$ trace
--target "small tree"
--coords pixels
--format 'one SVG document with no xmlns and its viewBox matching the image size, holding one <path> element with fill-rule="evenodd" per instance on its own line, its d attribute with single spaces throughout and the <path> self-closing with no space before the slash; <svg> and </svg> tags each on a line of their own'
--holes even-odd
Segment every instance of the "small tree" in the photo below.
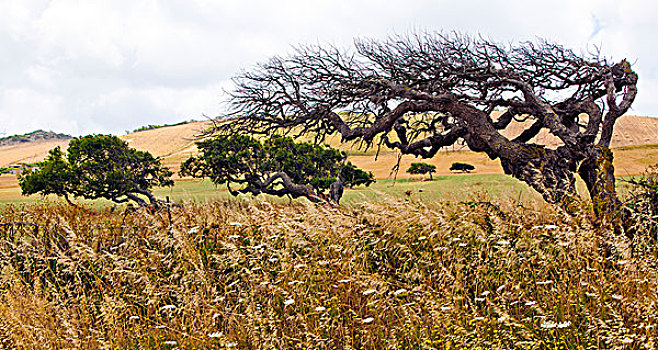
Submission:
<svg viewBox="0 0 658 350">
<path fill-rule="evenodd" d="M 119 203 L 133 201 L 142 207 L 148 204 L 140 195 L 146 196 L 151 204 L 158 205 L 159 201 L 150 193 L 153 186 L 172 186 L 171 171 L 161 165 L 160 160 L 154 157 L 148 152 L 139 151 L 129 147 L 127 143 L 115 136 L 107 135 L 91 135 L 73 139 L 69 145 L 66 157 L 59 147 L 49 151 L 49 156 L 42 162 L 38 163 L 38 169 L 25 172 L 18 178 L 23 195 L 40 194 L 44 195 L 55 194 L 63 197 L 71 204 L 69 195 L 90 199 L 104 198 Z"/>
<path fill-rule="evenodd" d="M 181 175 L 199 178 L 208 178 L 217 185 L 225 183 L 232 196 L 247 192 L 253 195 L 266 194 L 280 196 L 305 197 L 314 202 L 332 201 L 338 203 L 342 196 L 343 186 L 368 185 L 374 181 L 372 173 L 368 173 L 345 161 L 346 153 L 332 148 L 306 143 L 295 143 L 290 137 L 274 137 L 261 141 L 248 136 L 236 134 L 234 135 L 222 135 L 197 142 L 197 146 L 201 152 L 198 156 L 187 159 L 181 166 Z M 230 189 L 231 184 L 242 186 L 239 190 Z"/>
<path fill-rule="evenodd" d="M 412 163 L 407 171 L 408 173 L 413 174 L 429 174 L 430 181 L 432 181 L 433 180 L 432 173 L 436 171 L 436 166 L 429 164 L 421 162 L 415 162 L 417 163 Z"/>
<path fill-rule="evenodd" d="M 72 204 L 68 194 L 74 193 L 72 191 L 75 181 L 75 175 L 65 158 L 59 146 L 50 150 L 47 157 L 44 161 L 37 164 L 39 170 L 27 170 L 19 175 L 19 182 L 23 195 L 27 195 L 39 193 L 45 196 L 50 194 L 54 194 L 65 198 L 68 203 Z"/>
<path fill-rule="evenodd" d="M 457 162 L 453 162 L 450 168 L 451 171 L 457 171 L 469 173 L 473 170 L 476 168 L 473 165 L 465 163 Z"/>
</svg>

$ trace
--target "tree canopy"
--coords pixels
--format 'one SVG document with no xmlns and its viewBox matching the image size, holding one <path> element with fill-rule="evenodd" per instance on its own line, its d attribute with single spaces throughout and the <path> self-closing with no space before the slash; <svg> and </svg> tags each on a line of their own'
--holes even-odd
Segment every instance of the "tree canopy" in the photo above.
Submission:
<svg viewBox="0 0 658 350">
<path fill-rule="evenodd" d="M 415 162 L 410 164 L 410 166 L 407 170 L 408 173 L 413 174 L 429 174 L 430 180 L 432 180 L 432 173 L 436 171 L 436 166 L 427 163 L 421 162 Z"/>
<path fill-rule="evenodd" d="M 542 40 L 508 44 L 502 44 L 483 38 L 458 34 L 423 33 L 394 37 L 384 40 L 356 40 L 354 50 L 344 50 L 329 46 L 301 46 L 290 56 L 273 58 L 235 77 L 236 86 L 231 95 L 231 110 L 217 127 L 220 133 L 246 132 L 267 134 L 285 132 L 316 135 L 320 140 L 327 135 L 340 134 L 343 141 L 361 140 L 369 145 L 385 145 L 401 152 L 426 158 L 433 157 L 443 147 L 462 141 L 473 151 L 484 152 L 492 159 L 499 159 L 505 172 L 527 183 L 540 193 L 546 201 L 566 205 L 576 197 L 574 174 L 578 173 L 588 187 L 597 215 L 612 211 L 618 203 L 614 189 L 612 154 L 609 149 L 614 124 L 630 107 L 636 95 L 638 77 L 627 60 L 611 61 L 597 52 L 580 55 L 558 44 Z M 543 129 L 562 141 L 558 148 L 552 149 L 531 141 Z M 513 123 L 524 123 L 524 131 L 514 138 L 500 133 Z"/>
<path fill-rule="evenodd" d="M 55 194 L 63 197 L 70 202 L 70 195 L 90 199 L 104 198 L 119 203 L 133 201 L 141 206 L 149 204 L 140 196 L 145 196 L 151 204 L 157 205 L 159 201 L 150 193 L 153 186 L 172 186 L 171 171 L 161 165 L 160 160 L 154 157 L 148 152 L 139 151 L 129 147 L 127 143 L 116 136 L 108 135 L 91 135 L 72 139 L 66 152 L 66 158 L 59 147 L 49 151 L 49 155 L 44 161 L 37 164 L 38 169 L 23 173 L 18 179 L 23 195 L 38 194 L 44 195 Z"/>
<path fill-rule="evenodd" d="M 452 162 L 450 169 L 448 170 L 454 171 L 469 172 L 475 169 L 476 168 L 472 165 L 467 163 L 458 162 L 454 162 L 453 164 Z"/>
<path fill-rule="evenodd" d="M 315 202 L 329 201 L 338 202 L 342 196 L 343 186 L 369 185 L 374 181 L 372 173 L 367 173 L 346 161 L 346 153 L 327 146 L 322 146 L 304 142 L 297 143 L 290 137 L 273 137 L 261 140 L 245 135 L 234 134 L 232 135 L 221 135 L 203 140 L 197 143 L 200 154 L 186 160 L 181 166 L 181 175 L 199 178 L 208 178 L 215 184 L 226 184 L 231 194 L 236 195 L 243 193 L 276 195 L 277 196 L 305 197 Z M 232 189 L 231 185 L 238 185 L 240 189 Z"/>
</svg>

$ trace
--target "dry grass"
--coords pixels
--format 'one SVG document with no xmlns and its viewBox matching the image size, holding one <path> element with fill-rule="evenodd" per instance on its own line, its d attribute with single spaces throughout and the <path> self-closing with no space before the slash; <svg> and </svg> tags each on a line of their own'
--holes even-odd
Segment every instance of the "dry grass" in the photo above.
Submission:
<svg viewBox="0 0 658 350">
<path fill-rule="evenodd" d="M 595 234 L 586 217 L 570 218 L 548 208 L 532 208 L 511 201 L 498 205 L 481 198 L 465 203 L 428 204 L 391 199 L 338 208 L 316 206 L 302 202 L 281 205 L 263 201 L 225 200 L 200 205 L 191 202 L 167 212 L 79 208 L 47 204 L 0 208 L 0 295 L 0 337 L 5 348 L 44 349 L 78 348 L 157 349 L 179 348 L 290 349 L 540 349 L 655 348 L 658 335 L 658 299 L 656 295 L 656 248 L 629 258 L 621 249 L 606 257 L 597 253 L 596 242 L 604 233 Z"/>
</svg>

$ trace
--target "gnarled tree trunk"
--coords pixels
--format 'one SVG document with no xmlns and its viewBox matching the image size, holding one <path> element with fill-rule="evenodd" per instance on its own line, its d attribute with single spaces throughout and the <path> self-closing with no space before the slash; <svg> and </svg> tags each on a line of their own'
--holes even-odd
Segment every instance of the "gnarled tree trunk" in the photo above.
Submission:
<svg viewBox="0 0 658 350">
<path fill-rule="evenodd" d="M 588 156 L 580 165 L 578 172 L 580 176 L 584 181 L 588 189 L 590 196 L 594 213 L 598 220 L 604 222 L 610 222 L 613 215 L 617 212 L 619 204 L 615 189 L 615 182 L 612 151 L 607 146 L 596 145 L 589 150 Z"/>
<path fill-rule="evenodd" d="M 512 157 L 501 158 L 501 165 L 506 173 L 526 183 L 542 195 L 547 202 L 560 205 L 569 212 L 573 212 L 575 203 L 577 203 L 577 195 L 573 173 L 576 167 L 573 155 L 564 147 L 560 147 L 555 150 L 535 145 L 523 145 L 517 153 Z"/>
<path fill-rule="evenodd" d="M 231 133 L 243 132 L 270 133 L 275 129 L 296 130 L 314 135 L 319 139 L 338 132 L 344 141 L 360 140 L 372 145 L 380 135 L 382 144 L 405 153 L 430 159 L 442 148 L 463 139 L 471 150 L 485 153 L 492 159 L 500 159 L 505 172 L 525 182 L 540 193 L 547 202 L 560 204 L 571 212 L 576 201 L 575 174 L 579 174 L 588 186 L 596 217 L 601 223 L 617 209 L 610 143 L 616 120 L 628 111 L 637 93 L 637 76 L 626 59 L 615 64 L 598 55 L 578 55 L 558 44 L 545 41 L 504 44 L 458 34 L 426 33 L 383 40 L 357 41 L 355 55 L 335 48 L 303 47 L 289 58 L 276 58 L 237 78 L 232 102 L 231 121 L 219 127 L 220 131 Z M 534 140 L 543 130 L 558 138 L 562 144 L 554 150 L 537 144 Z M 514 122 L 521 123 L 523 131 L 513 139 L 502 132 Z"/>
</svg>

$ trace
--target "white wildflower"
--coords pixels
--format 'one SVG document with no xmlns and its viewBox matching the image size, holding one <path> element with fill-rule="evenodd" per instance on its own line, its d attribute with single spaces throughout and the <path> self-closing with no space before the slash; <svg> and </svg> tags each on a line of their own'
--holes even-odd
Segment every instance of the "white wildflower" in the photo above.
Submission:
<svg viewBox="0 0 658 350">
<path fill-rule="evenodd" d="M 294 265 L 294 269 L 302 269 L 306 267 L 308 265 L 302 264 L 296 264 L 298 265 Z"/>
<path fill-rule="evenodd" d="M 558 325 L 557 323 L 552 321 L 546 320 L 542 322 L 540 326 L 543 328 L 548 329 L 552 329 L 557 327 Z"/>
<path fill-rule="evenodd" d="M 558 228 L 558 226 L 556 225 L 544 225 L 544 229 L 549 230 L 559 229 Z"/>
<path fill-rule="evenodd" d="M 461 247 L 465 247 L 468 245 L 465 243 L 459 243 L 458 246 Z"/>
<path fill-rule="evenodd" d="M 501 316 L 496 320 L 500 323 L 506 322 L 504 321 L 508 320 L 508 317 L 504 315 L 502 316 Z"/>
<path fill-rule="evenodd" d="M 477 297 L 473 299 L 477 302 L 484 302 L 485 300 L 485 298 L 477 298 Z"/>
<path fill-rule="evenodd" d="M 427 237 L 425 236 L 421 236 L 417 238 L 419 239 L 417 240 L 422 241 L 427 239 Z"/>
<path fill-rule="evenodd" d="M 508 246 L 510 245 L 510 241 L 508 240 L 501 240 L 496 243 L 499 245 L 504 246 Z"/>
<path fill-rule="evenodd" d="M 585 282 L 580 282 L 581 286 L 583 286 L 584 287 L 589 285 L 589 283 Z"/>
<path fill-rule="evenodd" d="M 496 289 L 497 294 L 498 293 L 502 292 L 506 287 L 506 284 L 504 284 L 500 286 Z"/>
<path fill-rule="evenodd" d="M 349 279 L 344 279 L 337 281 L 337 283 L 341 283 L 342 284 L 351 282 L 351 280 Z"/>
<path fill-rule="evenodd" d="M 231 235 L 226 238 L 233 240 L 231 239 L 238 239 L 241 237 L 238 235 Z"/>
<path fill-rule="evenodd" d="M 165 345 L 170 346 L 176 346 L 178 345 L 176 341 L 166 341 L 162 343 Z"/>
<path fill-rule="evenodd" d="M 139 320 L 140 318 L 139 316 L 135 315 L 134 316 L 130 316 L 129 319 L 130 320 Z"/>
<path fill-rule="evenodd" d="M 571 324 L 571 322 L 570 321 L 566 321 L 564 322 L 560 322 L 557 324 L 557 328 L 561 328 L 560 329 L 569 327 Z"/>
<path fill-rule="evenodd" d="M 481 294 L 482 297 L 485 297 L 489 295 L 490 293 L 490 291 L 483 291 Z"/>
<path fill-rule="evenodd" d="M 190 234 L 194 234 L 198 232 L 199 230 L 199 226 L 195 226 L 191 228 L 188 232 Z"/>
<path fill-rule="evenodd" d="M 622 300 L 622 296 L 617 294 L 613 294 L 612 296 L 611 294 L 611 298 L 615 300 Z"/>
<path fill-rule="evenodd" d="M 485 319 L 485 317 L 477 316 L 479 317 L 474 317 L 474 320 L 479 321 L 481 321 Z"/>
<path fill-rule="evenodd" d="M 236 342 L 230 342 L 232 343 L 227 343 L 225 346 L 228 348 L 232 348 L 237 347 L 238 343 Z"/>
<path fill-rule="evenodd" d="M 288 299 L 284 301 L 284 305 L 288 306 L 294 304 L 295 302 L 295 300 L 293 299 Z"/>
<path fill-rule="evenodd" d="M 362 322 L 365 324 L 369 324 L 373 322 L 374 320 L 374 318 L 370 317 L 369 317 L 365 319 L 364 318 Z"/>
<path fill-rule="evenodd" d="M 551 280 L 548 280 L 544 281 L 539 281 L 535 283 L 538 285 L 546 285 L 551 284 L 554 282 Z"/>
<path fill-rule="evenodd" d="M 440 310 L 444 312 L 451 310 L 452 310 L 452 307 L 448 306 L 443 306 L 439 308 L 441 309 Z"/>
<path fill-rule="evenodd" d="M 228 224 L 231 226 L 239 227 L 243 226 L 243 224 L 239 222 L 232 222 Z"/>
<path fill-rule="evenodd" d="M 227 288 L 228 288 L 232 287 L 238 283 L 239 283 L 239 280 L 237 280 L 233 282 L 228 285 L 227 284 Z"/>
<path fill-rule="evenodd" d="M 532 306 L 536 304 L 536 301 L 528 301 L 527 303 L 526 301 L 524 305 L 527 306 Z"/>
<path fill-rule="evenodd" d="M 396 296 L 402 296 L 409 292 L 405 289 L 400 289 L 396 290 L 393 294 Z"/>
<path fill-rule="evenodd" d="M 620 341 L 624 344 L 629 344 L 633 343 L 634 340 L 631 338 L 627 337 L 623 339 Z"/>
<path fill-rule="evenodd" d="M 624 265 L 628 263 L 628 261 L 626 260 L 621 260 L 617 261 L 617 264 L 622 265 Z"/>
<path fill-rule="evenodd" d="M 171 305 L 166 305 L 161 307 L 160 309 L 161 313 L 163 311 L 169 311 L 173 310 L 177 308 L 175 305 L 173 305 L 169 304 Z"/>
<path fill-rule="evenodd" d="M 378 291 L 375 289 L 370 289 L 365 291 L 364 291 L 361 293 L 365 296 L 372 294 Z"/>
<path fill-rule="evenodd" d="M 326 308 L 322 306 L 317 306 L 315 309 L 316 312 L 321 312 L 326 311 Z"/>
<path fill-rule="evenodd" d="M 218 338 L 223 336 L 223 333 L 221 332 L 212 332 L 214 333 L 210 333 L 209 332 L 208 337 L 213 338 Z"/>
</svg>

